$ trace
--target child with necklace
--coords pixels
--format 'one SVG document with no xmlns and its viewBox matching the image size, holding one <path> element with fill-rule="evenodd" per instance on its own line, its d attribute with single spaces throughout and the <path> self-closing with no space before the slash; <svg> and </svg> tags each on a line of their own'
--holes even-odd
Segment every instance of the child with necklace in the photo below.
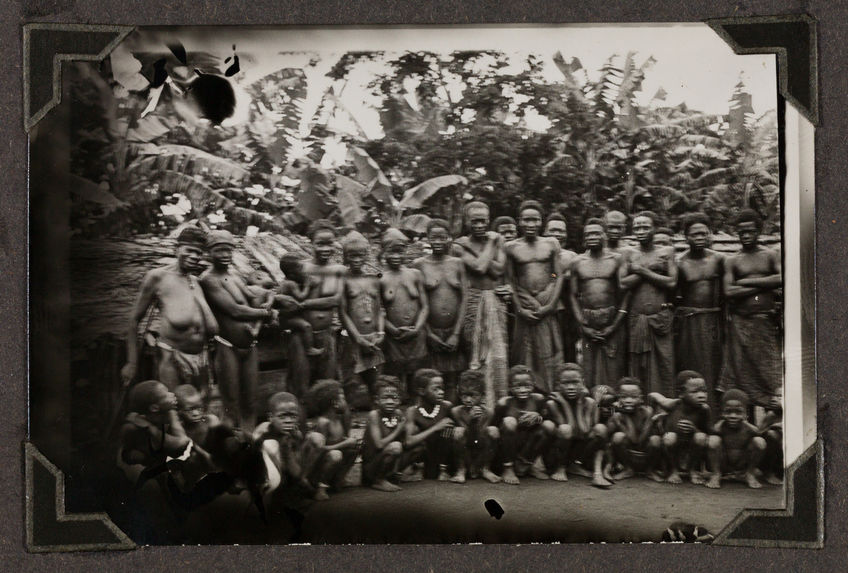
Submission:
<svg viewBox="0 0 848 573">
<path fill-rule="evenodd" d="M 403 454 L 402 442 L 406 421 L 403 412 L 397 411 L 400 404 L 400 394 L 399 389 L 400 381 L 396 376 L 380 375 L 375 386 L 374 401 L 377 407 L 368 414 L 362 450 L 362 484 L 380 491 L 391 492 L 400 491 L 400 487 L 388 481 L 399 471 Z"/>
</svg>

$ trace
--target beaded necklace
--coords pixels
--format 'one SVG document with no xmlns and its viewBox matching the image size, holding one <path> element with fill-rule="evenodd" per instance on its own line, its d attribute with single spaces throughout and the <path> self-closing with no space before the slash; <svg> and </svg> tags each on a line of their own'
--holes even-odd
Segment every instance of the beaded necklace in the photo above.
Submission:
<svg viewBox="0 0 848 573">
<path fill-rule="evenodd" d="M 383 424 L 387 427 L 391 429 L 395 428 L 398 424 L 399 420 L 397 415 L 390 417 L 382 417 L 381 420 Z"/>
<path fill-rule="evenodd" d="M 423 407 L 419 406 L 418 409 L 419 412 L 423 417 L 431 419 L 436 417 L 440 410 L 441 404 L 436 404 L 436 405 L 431 413 L 428 413 Z"/>
</svg>

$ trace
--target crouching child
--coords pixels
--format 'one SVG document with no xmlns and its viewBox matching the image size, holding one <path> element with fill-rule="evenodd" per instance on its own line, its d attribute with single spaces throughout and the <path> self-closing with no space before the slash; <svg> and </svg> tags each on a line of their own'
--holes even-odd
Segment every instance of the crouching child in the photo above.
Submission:
<svg viewBox="0 0 848 573">
<path fill-rule="evenodd" d="M 706 483 L 707 488 L 720 488 L 722 478 L 739 479 L 752 488 L 761 488 L 762 486 L 754 473 L 766 449 L 766 442 L 755 425 L 748 422 L 747 417 L 749 399 L 746 393 L 737 389 L 731 389 L 724 393 L 721 400 L 721 419 L 714 425 L 714 435 L 709 436 L 708 443 L 710 468 L 712 473 Z"/>
<path fill-rule="evenodd" d="M 616 410 L 606 423 L 610 437 L 613 466 L 618 466 L 622 470 L 612 476 L 615 481 L 632 477 L 637 473 L 645 473 L 657 481 L 664 481 L 656 474 L 655 467 L 661 453 L 661 436 L 653 435 L 653 409 L 643 404 L 643 393 L 640 381 L 633 377 L 624 377 L 619 382 L 618 404 Z"/>
<path fill-rule="evenodd" d="M 702 375 L 694 371 L 686 370 L 677 374 L 677 385 L 680 398 L 670 399 L 659 393 L 648 394 L 649 401 L 658 405 L 665 414 L 660 421 L 659 433 L 662 437 L 662 451 L 668 472 L 665 482 L 672 484 L 682 484 L 680 470 L 688 470 L 691 483 L 698 485 L 704 484 L 704 478 L 701 471 L 708 440 L 710 412 L 708 404 L 708 389 Z"/>
<path fill-rule="evenodd" d="M 368 414 L 362 451 L 362 484 L 380 491 L 391 492 L 400 491 L 401 487 L 390 482 L 399 470 L 403 453 L 403 438 L 406 420 L 403 412 L 398 410 L 400 403 L 399 380 L 396 376 L 380 375 L 375 385 L 374 401 L 377 407 Z"/>
<path fill-rule="evenodd" d="M 461 404 L 453 408 L 452 415 L 458 426 L 453 430 L 464 437 L 463 452 L 455 480 L 460 483 L 465 481 L 466 474 L 471 479 L 482 477 L 492 483 L 500 482 L 501 478 L 492 472 L 490 468 L 499 436 L 498 428 L 490 426 L 492 412 L 483 405 L 485 390 L 485 376 L 481 370 L 467 370 L 460 375 L 458 390 Z"/>
<path fill-rule="evenodd" d="M 551 453 L 549 467 L 553 468 L 552 478 L 559 481 L 567 481 L 566 471 L 592 479 L 591 484 L 597 487 L 607 488 L 613 485 L 608 476 L 604 475 L 604 458 L 607 442 L 607 427 L 599 421 L 600 409 L 594 399 L 590 397 L 584 384 L 582 368 L 575 363 L 565 363 L 558 366 L 556 391 L 551 394 L 548 406 L 556 427 L 555 447 Z"/>
</svg>

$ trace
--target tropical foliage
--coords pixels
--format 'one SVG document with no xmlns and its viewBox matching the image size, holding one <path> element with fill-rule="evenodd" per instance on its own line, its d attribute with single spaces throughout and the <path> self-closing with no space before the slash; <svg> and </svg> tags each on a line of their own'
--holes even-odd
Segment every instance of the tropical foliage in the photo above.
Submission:
<svg viewBox="0 0 848 573">
<path fill-rule="evenodd" d="M 780 227 L 776 116 L 773 111 L 755 118 L 743 83 L 736 86 L 726 115 L 707 115 L 681 105 L 665 106 L 662 90 L 645 106 L 636 98 L 655 60 L 613 55 L 592 79 L 577 59 L 508 56 L 494 51 L 481 52 L 381 54 L 376 52 L 344 54 L 324 75 L 326 88 L 317 105 L 307 105 L 309 85 L 321 60 L 317 56 L 300 68 L 284 68 L 241 87 L 250 107 L 247 121 L 227 128 L 200 121 L 185 109 L 187 97 L 176 80 L 154 87 L 144 82 L 151 60 L 175 73 L 186 67 L 171 54 L 129 54 L 139 62 L 135 74 L 127 78 L 126 52 L 100 65 L 76 64 L 68 75 L 73 99 L 72 152 L 75 233 L 87 236 L 168 232 L 188 218 L 240 232 L 302 233 L 311 220 L 325 216 L 343 227 L 373 233 L 390 224 L 421 233 L 432 215 L 443 216 L 459 230 L 462 205 L 473 197 L 490 203 L 494 215 L 513 214 L 520 201 L 533 198 L 566 215 L 575 234 L 583 221 L 612 207 L 630 213 L 649 208 L 674 227 L 685 212 L 705 210 L 719 229 L 727 229 L 735 212 L 744 205 L 755 208 L 765 217 L 768 233 Z M 371 69 L 368 100 L 379 120 L 379 135 L 363 128 L 364 120 L 345 106 L 342 95 L 359 70 Z M 198 73 L 219 73 L 228 63 L 208 54 L 187 56 L 189 66 L 199 66 Z M 110 66 L 120 62 L 122 72 L 113 74 Z"/>
</svg>

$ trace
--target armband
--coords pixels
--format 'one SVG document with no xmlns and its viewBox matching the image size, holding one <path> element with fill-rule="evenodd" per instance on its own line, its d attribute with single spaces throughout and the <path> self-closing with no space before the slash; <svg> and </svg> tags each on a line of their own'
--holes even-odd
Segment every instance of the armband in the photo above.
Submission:
<svg viewBox="0 0 848 573">
<path fill-rule="evenodd" d="M 624 309 L 618 309 L 617 313 L 626 314 L 624 315 L 628 314 L 628 311 Z"/>
</svg>

